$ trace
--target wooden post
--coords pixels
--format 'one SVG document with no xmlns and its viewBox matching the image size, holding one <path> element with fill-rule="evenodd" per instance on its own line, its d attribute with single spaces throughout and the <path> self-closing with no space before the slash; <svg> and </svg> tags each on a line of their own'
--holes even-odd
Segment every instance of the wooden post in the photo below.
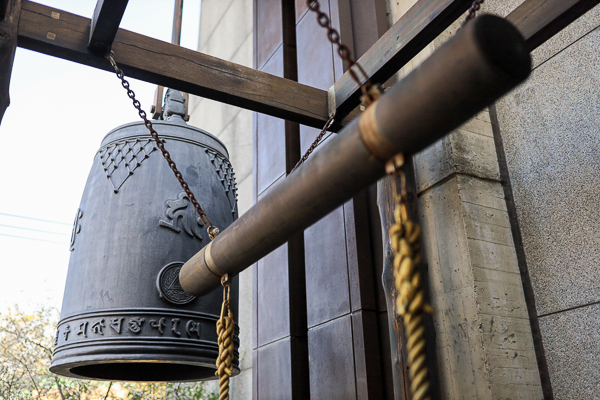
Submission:
<svg viewBox="0 0 600 400">
<path fill-rule="evenodd" d="M 110 50 L 129 0 L 98 0 L 96 5 L 91 23 L 88 47 L 93 51 L 101 55 L 105 55 Z"/>
<path fill-rule="evenodd" d="M 394 213 L 396 203 L 393 182 L 393 177 L 388 176 L 377 182 L 377 201 L 382 231 L 383 253 L 383 264 L 382 283 L 385 294 L 388 313 L 389 332 L 391 340 L 392 371 L 395 399 L 411 399 L 409 370 L 405 367 L 409 364 L 406 344 L 405 328 L 401 317 L 398 316 L 396 303 L 398 296 L 393 275 L 393 252 L 389 230 L 395 222 Z M 426 348 L 428 369 L 430 384 L 430 396 L 432 400 L 442 399 L 440 390 L 436 348 L 436 332 L 431 315 L 424 314 L 423 319 L 425 327 Z M 413 158 L 406 156 L 404 170 L 406 178 L 408 209 L 410 218 L 418 224 L 419 218 Z M 428 264 L 425 259 L 420 266 L 420 270 L 426 294 L 426 302 L 430 304 Z M 399 180 L 395 183 L 399 187 Z"/>
<path fill-rule="evenodd" d="M 11 75 L 15 52 L 17 44 L 17 32 L 21 6 L 21 0 L 0 0 L 0 123 L 4 114 L 10 103 L 9 92 L 10 79 Z"/>
</svg>

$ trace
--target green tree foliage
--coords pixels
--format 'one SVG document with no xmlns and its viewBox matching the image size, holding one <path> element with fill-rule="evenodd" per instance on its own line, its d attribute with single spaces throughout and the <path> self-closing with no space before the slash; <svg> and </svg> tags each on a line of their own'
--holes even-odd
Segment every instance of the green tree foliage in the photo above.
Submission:
<svg viewBox="0 0 600 400">
<path fill-rule="evenodd" d="M 49 372 L 49 368 L 54 340 L 54 330 L 60 314 L 56 309 L 42 307 L 33 312 L 23 312 L 16 306 L 0 314 L 0 399 L 9 400 L 176 400 L 216 400 L 218 395 L 208 390 L 203 383 L 126 383 L 87 381 L 60 377 Z"/>
</svg>

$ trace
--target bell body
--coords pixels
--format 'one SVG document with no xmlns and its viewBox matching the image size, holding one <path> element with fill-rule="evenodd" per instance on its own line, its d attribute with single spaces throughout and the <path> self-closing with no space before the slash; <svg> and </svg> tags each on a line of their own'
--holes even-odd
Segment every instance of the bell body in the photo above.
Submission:
<svg viewBox="0 0 600 400">
<path fill-rule="evenodd" d="M 214 379 L 215 363 L 218 353 L 216 322 L 220 314 L 224 291 L 217 289 L 206 296 L 194 297 L 184 292 L 179 283 L 179 270 L 185 261 L 210 242 L 207 231 L 174 175 L 142 123 L 130 123 L 114 129 L 105 138 L 95 158 L 74 223 L 71 245 L 71 254 L 61 315 L 56 334 L 56 345 L 50 370 L 56 374 L 85 379 L 133 381 L 181 381 Z M 237 218 L 237 211 L 234 176 L 224 145 L 213 136 L 199 129 L 188 126 L 180 119 L 180 123 L 157 121 L 153 124 L 189 186 L 215 226 L 223 230 Z M 237 278 L 232 288 L 232 308 L 237 321 Z M 234 374 L 239 373 L 237 348 L 239 343 L 236 328 Z"/>
</svg>

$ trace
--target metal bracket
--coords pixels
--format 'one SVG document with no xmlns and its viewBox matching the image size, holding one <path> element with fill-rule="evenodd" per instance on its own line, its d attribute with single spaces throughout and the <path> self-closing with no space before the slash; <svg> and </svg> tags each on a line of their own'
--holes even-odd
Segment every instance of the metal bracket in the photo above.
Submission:
<svg viewBox="0 0 600 400">
<path fill-rule="evenodd" d="M 336 104 L 335 89 L 335 85 L 332 85 L 328 90 L 328 112 L 329 118 L 334 118 L 336 114 Z"/>
</svg>

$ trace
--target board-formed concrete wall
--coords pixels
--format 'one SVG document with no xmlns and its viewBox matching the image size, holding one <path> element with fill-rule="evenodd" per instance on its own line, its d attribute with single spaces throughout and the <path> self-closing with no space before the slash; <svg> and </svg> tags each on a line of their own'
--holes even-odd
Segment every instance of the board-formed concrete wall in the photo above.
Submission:
<svg viewBox="0 0 600 400">
<path fill-rule="evenodd" d="M 437 355 L 441 391 L 443 399 L 543 399 L 543 394 L 531 328 L 507 207 L 500 179 L 500 173 L 489 112 L 485 110 L 470 121 L 414 157 L 420 221 L 423 228 L 423 254 L 428 265 L 431 300 L 436 311 L 434 317 L 437 339 Z M 454 34 L 462 20 L 455 23 L 398 73 L 399 78 L 405 76 Z M 391 24 L 408 10 L 416 0 L 389 1 Z"/>
<path fill-rule="evenodd" d="M 238 192 L 238 207 L 240 216 L 253 205 L 252 185 L 252 112 L 207 99 L 191 96 L 190 105 L 190 124 L 206 130 L 220 139 L 227 147 L 235 174 Z M 253 67 L 253 13 L 251 0 L 202 0 L 198 51 L 248 67 Z M 240 287 L 239 314 L 240 342 L 240 360 L 241 374 L 231 380 L 231 400 L 252 399 L 252 268 L 239 274 Z"/>
<path fill-rule="evenodd" d="M 598 119 L 600 86 L 600 7 L 596 7 L 532 53 L 533 71 L 529 79 L 491 108 L 497 147 L 485 137 L 492 137 L 489 115 L 485 113 L 420 154 L 415 158 L 420 211 L 425 233 L 425 250 L 430 266 L 432 298 L 437 307 L 438 351 L 443 391 L 448 398 L 497 398 L 512 392 L 511 398 L 540 398 L 538 369 L 549 374 L 544 393 L 558 399 L 600 399 L 600 268 L 600 220 L 597 211 L 600 200 L 600 123 Z M 482 11 L 505 16 L 524 0 L 485 1 Z M 398 74 L 404 75 L 426 58 L 455 28 L 455 24 Z M 391 20 L 395 21 L 413 4 L 415 0 L 389 1 Z M 537 366 L 532 351 L 531 324 L 539 334 L 536 345 L 540 362 Z M 518 275 L 527 287 L 529 316 L 523 306 L 523 286 L 515 279 Z M 487 332 L 492 314 L 500 330 Z M 510 228 L 517 233 L 517 254 Z M 507 209 L 504 195 L 515 202 Z M 500 190 L 500 170 L 506 191 Z M 533 391 L 518 392 L 520 384 Z M 468 316 L 481 322 L 478 328 Z M 500 167 L 495 152 L 500 155 Z"/>
<path fill-rule="evenodd" d="M 533 52 L 534 68 L 530 79 L 496 104 L 497 130 L 506 161 L 505 167 L 514 199 L 516 215 L 522 238 L 524 267 L 528 271 L 551 385 L 555 399 L 600 399 L 600 218 L 598 212 L 600 200 L 600 38 L 600 7 L 596 7 Z M 523 1 L 513 0 L 499 2 L 489 1 L 484 9 L 504 16 Z"/>
</svg>

